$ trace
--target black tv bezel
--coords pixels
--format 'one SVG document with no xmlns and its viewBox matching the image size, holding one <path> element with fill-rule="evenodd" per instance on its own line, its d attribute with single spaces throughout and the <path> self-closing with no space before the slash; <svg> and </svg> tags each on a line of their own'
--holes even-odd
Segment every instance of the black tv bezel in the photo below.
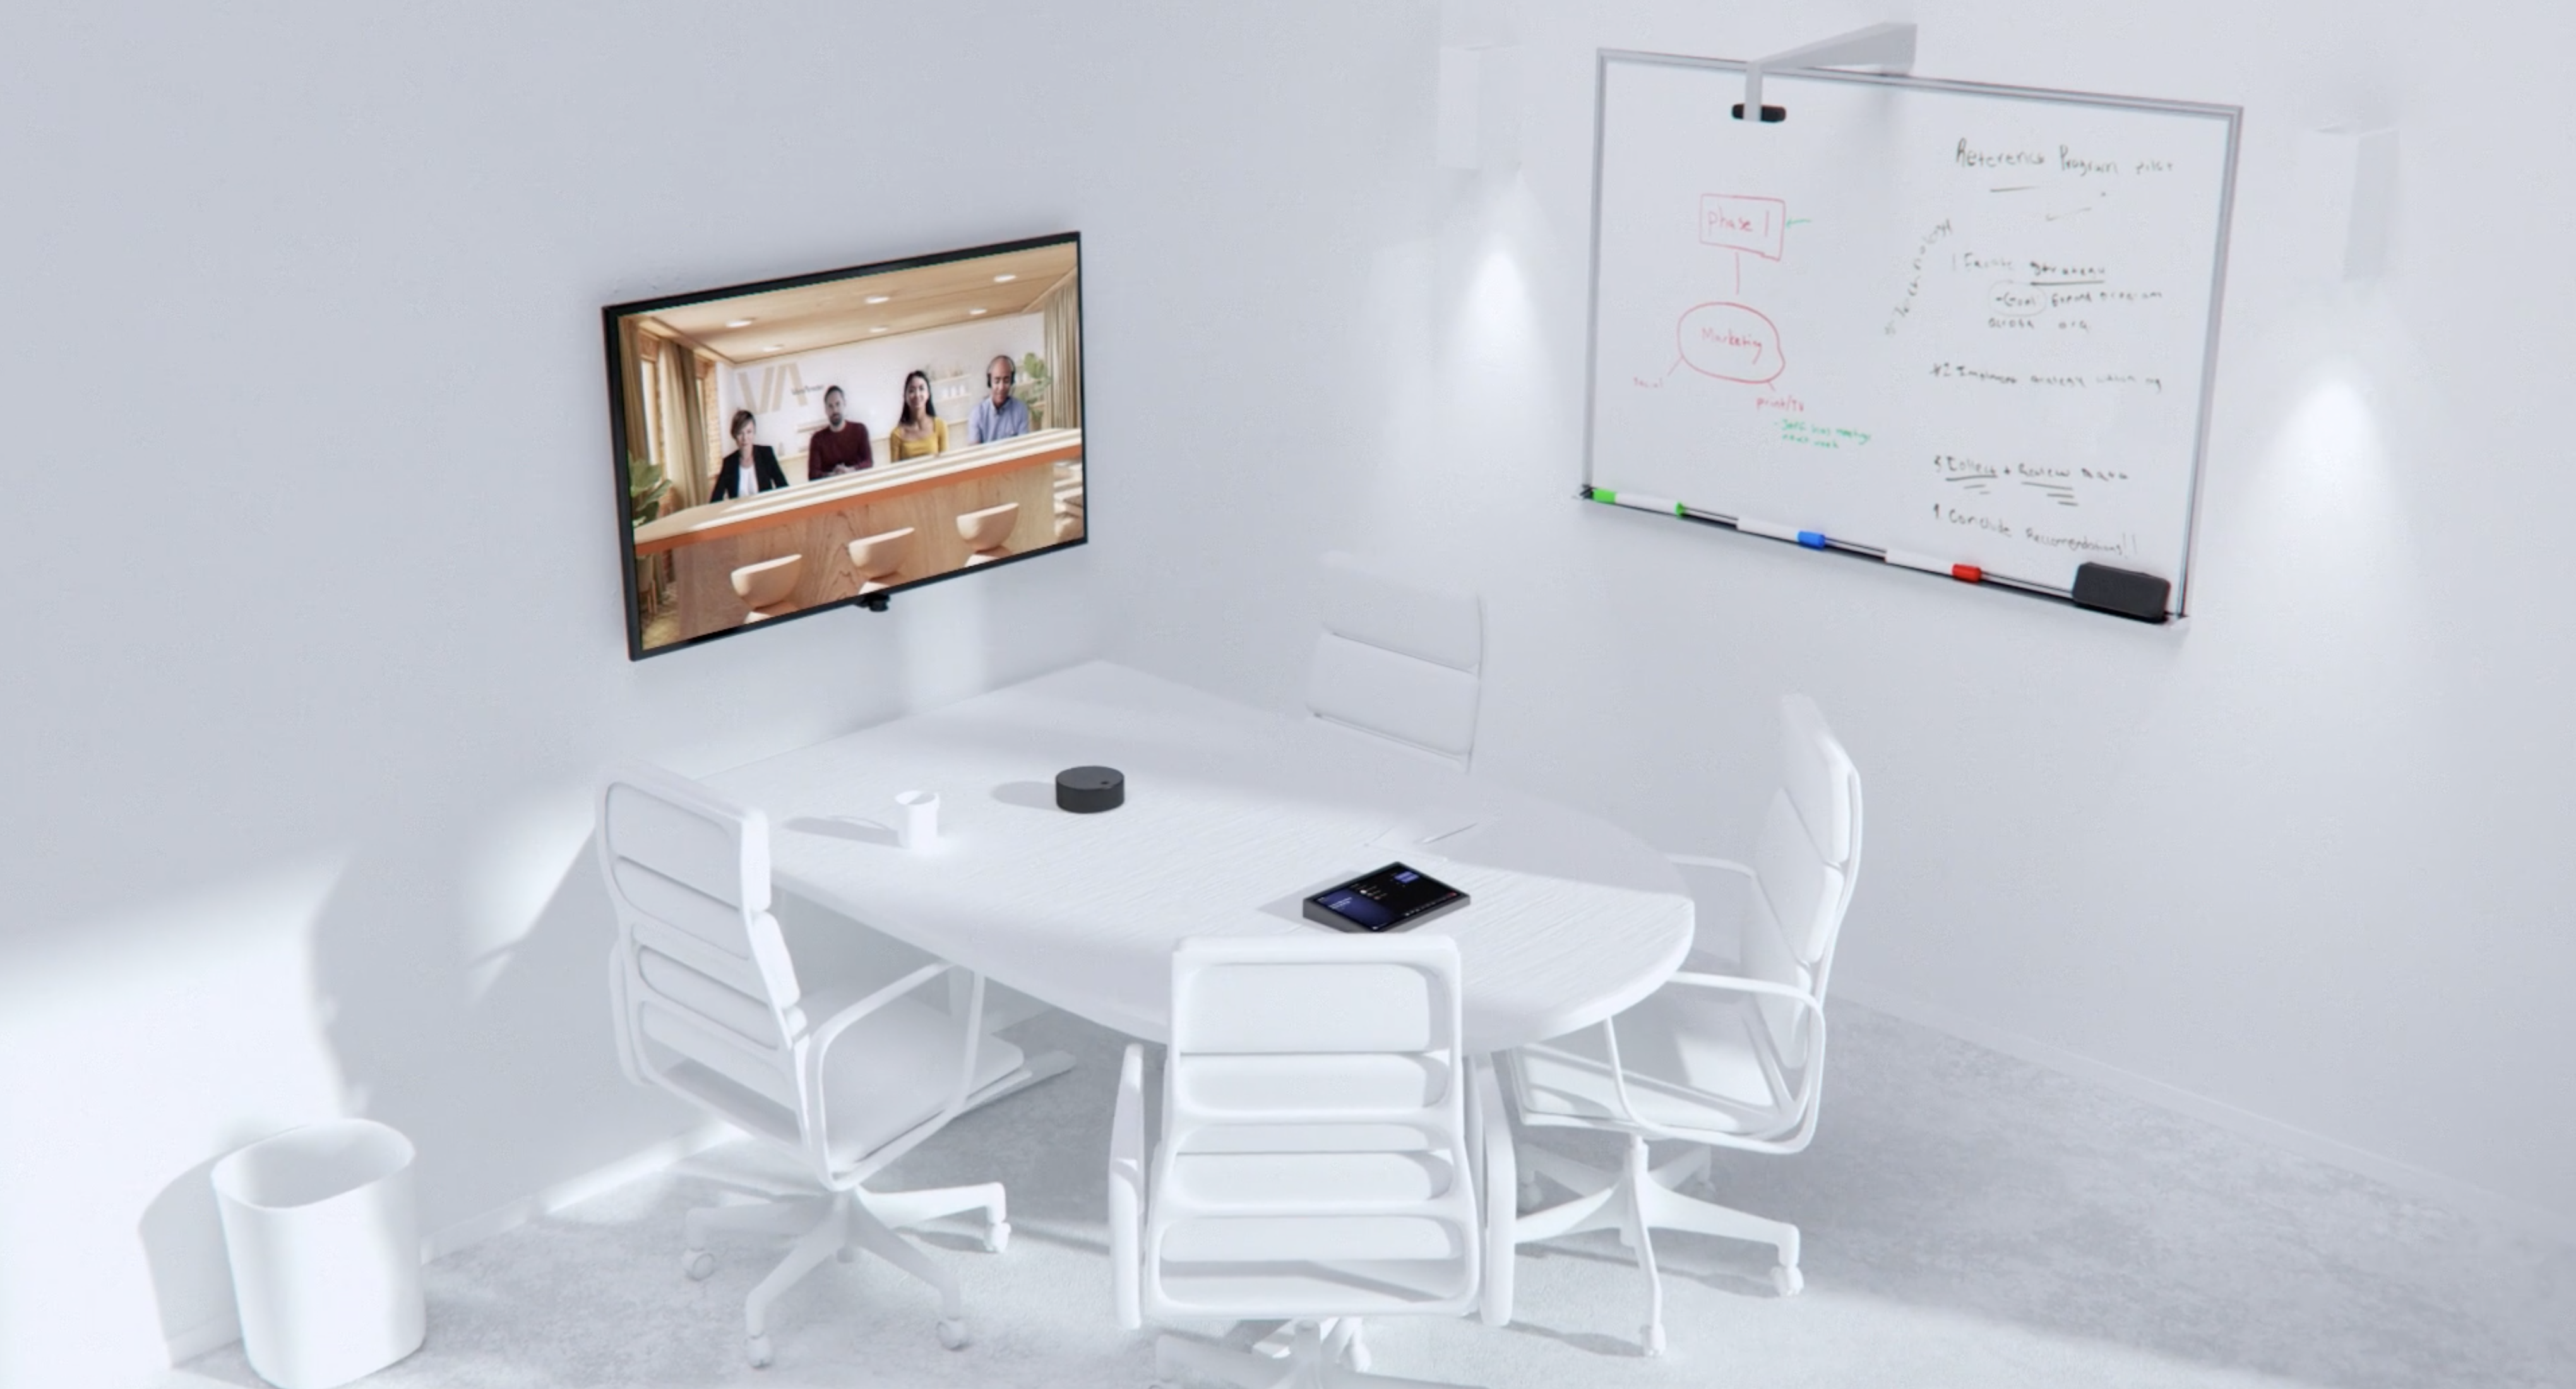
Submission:
<svg viewBox="0 0 2576 1389">
<path fill-rule="evenodd" d="M 704 302 L 1014 252 L 1068 244 L 1075 248 L 1077 285 L 1081 274 L 1081 233 L 1072 231 L 862 264 L 844 268 L 707 289 L 604 306 L 601 312 L 606 354 L 616 514 L 618 519 L 622 590 L 630 662 L 664 655 L 726 638 L 848 608 L 884 610 L 886 599 L 926 586 L 1076 549 L 1092 539 L 1087 490 L 1084 524 L 1078 536 L 983 564 L 960 568 L 788 613 L 745 627 L 726 628 L 681 638 L 649 649 L 643 646 L 634 534 L 629 505 L 631 479 L 619 323 L 622 317 Z M 1086 371 L 1077 385 L 1077 406 L 1087 434 L 1089 418 Z M 1076 361 L 1087 355 L 1081 329 L 1077 326 Z M 1087 436 L 1083 458 L 1086 485 L 1089 466 Z"/>
</svg>

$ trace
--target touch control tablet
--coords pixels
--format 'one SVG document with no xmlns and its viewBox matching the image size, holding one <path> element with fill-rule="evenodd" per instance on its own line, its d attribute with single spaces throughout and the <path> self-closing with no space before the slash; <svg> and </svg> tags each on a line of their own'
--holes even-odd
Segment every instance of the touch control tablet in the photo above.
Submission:
<svg viewBox="0 0 2576 1389">
<path fill-rule="evenodd" d="M 1468 895 L 1401 863 L 1394 863 L 1303 899 L 1303 914 L 1309 919 L 1345 932 L 1380 933 L 1405 929 L 1469 904 Z"/>
</svg>

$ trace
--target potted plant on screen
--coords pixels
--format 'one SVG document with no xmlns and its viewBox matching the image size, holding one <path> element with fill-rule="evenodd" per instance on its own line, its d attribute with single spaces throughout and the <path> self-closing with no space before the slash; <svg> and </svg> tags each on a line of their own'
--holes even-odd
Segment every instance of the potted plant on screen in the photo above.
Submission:
<svg viewBox="0 0 2576 1389">
<path fill-rule="evenodd" d="M 630 526 L 639 528 L 659 516 L 671 486 L 663 470 L 646 456 L 630 452 L 628 474 Z M 662 555 L 639 557 L 636 561 L 636 587 L 650 611 L 659 611 L 665 600 L 662 581 Z"/>
<path fill-rule="evenodd" d="M 1045 417 L 1050 381 L 1048 368 L 1043 358 L 1033 352 L 1024 355 L 1019 365 L 1014 394 L 1029 411 L 1032 429 L 1047 428 Z"/>
</svg>

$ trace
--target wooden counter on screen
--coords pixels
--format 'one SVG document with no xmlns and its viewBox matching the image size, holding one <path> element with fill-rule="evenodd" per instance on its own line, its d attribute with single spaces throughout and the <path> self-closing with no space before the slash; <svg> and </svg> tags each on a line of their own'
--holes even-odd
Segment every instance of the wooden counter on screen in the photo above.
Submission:
<svg viewBox="0 0 2576 1389">
<path fill-rule="evenodd" d="M 796 610 L 856 596 L 861 581 L 846 556 L 849 541 L 909 527 L 914 531 L 904 567 L 889 582 L 899 584 L 961 568 L 970 554 L 955 527 L 958 515 L 1014 502 L 1020 506 L 1005 547 L 1014 554 L 1055 544 L 1054 465 L 1082 457 L 1081 430 L 1045 430 L 998 443 L 957 448 L 932 457 L 889 464 L 669 514 L 635 529 L 636 556 L 672 554 L 674 594 L 682 639 L 741 624 L 750 610 L 731 585 L 735 569 L 790 555 L 804 556 L 795 589 L 772 613 Z"/>
</svg>

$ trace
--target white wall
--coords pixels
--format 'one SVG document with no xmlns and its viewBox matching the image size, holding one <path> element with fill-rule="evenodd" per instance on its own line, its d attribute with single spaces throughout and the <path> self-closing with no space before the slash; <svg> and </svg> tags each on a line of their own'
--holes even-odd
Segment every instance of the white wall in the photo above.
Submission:
<svg viewBox="0 0 2576 1389">
<path fill-rule="evenodd" d="M 1369 455 L 1365 469 L 1323 469 L 1341 500 L 1312 538 L 1451 572 L 1488 594 L 1490 658 L 1478 770 L 1597 807 L 1676 850 L 1745 844 L 1768 763 L 1769 701 L 1784 688 L 1813 693 L 1851 746 L 1869 787 L 1869 861 L 1847 931 L 1837 988 L 2084 1069 L 2419 1186 L 2576 1229 L 2576 930 L 2570 929 L 2576 739 L 2566 729 L 2576 636 L 2560 594 L 2576 475 L 2562 459 L 2576 265 L 2559 243 L 2576 210 L 2560 69 L 2576 11 L 2535 0 L 2443 12 L 2397 2 L 1923 0 L 1898 10 L 1846 0 L 1787 7 L 1617 0 L 1521 7 L 1523 166 L 1506 176 L 1438 175 L 1425 131 L 1399 137 L 1445 205 L 1436 229 L 1353 267 L 1383 294 L 1389 375 L 1356 374 L 1329 427 Z M 1580 470 L 1594 48 L 1606 46 L 1750 57 L 1893 16 L 1919 21 L 1924 75 L 2243 104 L 2247 113 L 2216 415 L 2189 626 L 2154 629 L 1572 501 Z M 1296 556 L 1267 547 L 1231 593 L 1172 594 L 1116 648 L 1131 660 L 1289 704 L 1312 611 Z M 2343 247 L 2302 188 L 2302 132 L 2348 121 L 2397 124 L 2403 148 L 2391 277 L 2349 292 L 2319 272 Z M 1276 476 L 1229 468 L 1171 504 L 1204 514 L 1257 515 L 1282 499 Z M 1212 530 L 1184 566 L 1213 566 L 1233 536 Z"/>
<path fill-rule="evenodd" d="M 715 769 L 1102 649 L 1213 688 L 1290 704 L 1311 628 L 1310 558 L 1336 544 L 1462 575 L 1493 600 L 1482 770 L 1596 807 L 1675 847 L 1741 843 L 1758 799 L 1769 697 L 1790 686 L 1820 698 L 1868 776 L 1873 834 L 1839 984 L 2129 1072 L 2565 1218 L 2576 1214 L 2567 794 L 2576 745 L 2560 728 L 2576 639 L 2552 602 L 2575 479 L 2555 458 L 2576 174 L 2552 158 L 2566 13 L 2533 0 L 2418 24 L 2401 4 L 1921 0 L 1925 73 L 2244 103 L 2248 138 L 2193 623 L 2158 632 L 1577 504 L 1591 64 L 1595 44 L 1744 55 L 1887 16 L 1841 0 L 1777 11 L 1640 0 L 1524 13 L 1523 169 L 1480 180 L 1431 167 L 1431 7 L 1352 4 L 981 9 L 983 85 L 893 62 L 827 109 L 781 83 L 775 109 L 671 113 L 671 96 L 765 64 L 794 35 L 888 33 L 920 17 L 902 6 L 632 7 L 608 18 L 466 4 L 417 15 L 100 6 L 0 20 L 0 184 L 13 190 L 0 285 L 22 353 L 0 377 L 9 418 L 114 421 L 19 470 L 0 712 L 0 1383 L 128 1383 L 213 1313 L 202 1167 L 243 1138 L 332 1112 L 380 1115 L 420 1140 L 427 1225 L 448 1229 L 673 1133 L 685 1120 L 616 1077 L 597 980 L 609 925 L 583 856 L 586 786 L 617 757 Z M 635 665 L 623 660 L 598 305 L 1068 227 L 1085 231 L 1092 547 L 906 597 L 888 617 L 830 614 Z M 2301 129 L 2358 117 L 2405 129 L 2395 275 L 2353 297 L 2306 277 L 2291 163 Z M 907 132 L 988 128 L 1024 129 L 1025 164 L 892 214 L 869 177 L 758 223 L 669 183 L 671 168 L 807 188 L 817 155 L 863 167 Z M 313 438 L 377 440 L 377 467 L 305 464 Z M 750 696 L 782 713 L 758 728 L 721 715 Z"/>
<path fill-rule="evenodd" d="M 327 1114 L 373 1114 L 418 1140 L 425 1226 L 451 1230 L 674 1133 L 688 1116 L 627 1087 L 614 1065 L 601 973 L 611 924 L 585 852 L 588 787 L 621 757 L 709 771 L 1090 655 L 1104 621 L 1159 621 L 1110 570 L 1156 568 L 1194 517 L 1139 501 L 1308 489 L 1315 440 L 1284 437 L 1284 405 L 1344 376 L 1372 322 L 1364 285 L 1342 274 L 1384 240 L 1371 210 L 1395 199 L 1380 134 L 1418 124 L 1429 12 L 1348 2 L 1253 14 L 1178 6 L 978 6 L 977 80 L 870 49 L 927 21 L 918 6 L 826 4 L 563 11 L 473 2 L 392 13 L 310 4 L 218 11 L 136 3 L 12 11 L 0 23 L 0 292 L 19 351 L 0 374 L 0 414 L 17 421 L 109 421 L 95 431 L 50 427 L 11 494 L 0 712 L 0 1384 L 132 1383 L 163 1362 L 164 1337 L 219 1336 L 228 1309 L 203 1167 L 244 1139 Z M 832 613 L 635 664 L 625 661 L 599 305 L 1068 227 L 1085 232 L 1094 546 L 901 598 L 888 616 Z M 890 205 L 907 153 L 1006 125 L 1005 166 Z M 862 83 L 765 83 L 774 106 L 687 105 L 809 37 Z M 1244 548 L 1273 571 L 1313 545 L 1321 503 L 1291 505 Z M 804 188 L 794 217 L 738 218 L 724 187 Z M 1187 407 L 1151 415 L 1115 403 L 1179 385 Z M 366 440 L 364 467 L 311 448 Z"/>
</svg>

